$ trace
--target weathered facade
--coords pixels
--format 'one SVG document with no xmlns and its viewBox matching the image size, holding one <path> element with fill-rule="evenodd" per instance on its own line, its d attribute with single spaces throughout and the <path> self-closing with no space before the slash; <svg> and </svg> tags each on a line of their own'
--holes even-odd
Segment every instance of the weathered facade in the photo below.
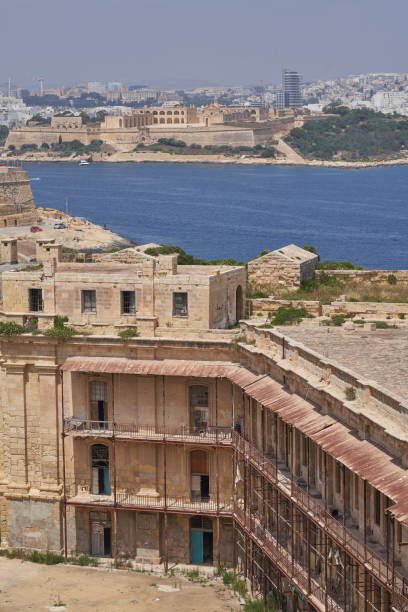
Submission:
<svg viewBox="0 0 408 612">
<path fill-rule="evenodd" d="M 27 171 L 22 170 L 20 167 L 14 167 L 0 166 L 0 227 L 28 225 L 37 222 L 38 216 L 33 196 Z"/>
<path fill-rule="evenodd" d="M 318 256 L 293 244 L 291 244 L 256 258 L 249 262 L 248 267 L 248 276 L 249 282 L 252 288 L 265 289 L 272 289 L 275 287 L 283 286 L 288 289 L 294 289 L 299 288 L 302 282 L 313 278 L 316 264 L 318 260 Z"/>
<path fill-rule="evenodd" d="M 134 327 L 144 335 L 155 335 L 157 328 L 193 329 L 205 331 L 209 329 L 226 329 L 242 317 L 246 283 L 245 269 L 241 267 L 215 266 L 177 266 L 177 255 L 153 257 L 140 253 L 136 253 L 139 263 L 128 264 L 114 263 L 56 263 L 61 254 L 61 246 L 52 242 L 37 241 L 37 259 L 43 262 L 43 268 L 37 270 L 4 272 L 2 276 L 3 303 L 2 314 L 5 319 L 24 324 L 32 316 L 38 317 L 40 330 L 49 327 L 57 315 L 68 316 L 70 324 L 81 330 L 105 334 L 116 333 L 122 329 Z"/>
<path fill-rule="evenodd" d="M 406 610 L 408 507 L 406 408 L 391 395 L 335 366 L 330 367 L 313 352 L 275 332 L 243 326 L 249 343 L 236 346 L 223 342 L 134 339 L 125 343 L 116 338 L 76 338 L 64 343 L 44 337 L 1 338 L 0 489 L 1 542 L 3 547 L 86 553 L 155 562 L 231 565 L 245 574 L 254 593 L 260 592 L 280 610 Z M 354 385 L 357 395 L 353 402 L 342 399 L 347 385 Z M 323 375 L 325 384 L 316 382 Z"/>
</svg>

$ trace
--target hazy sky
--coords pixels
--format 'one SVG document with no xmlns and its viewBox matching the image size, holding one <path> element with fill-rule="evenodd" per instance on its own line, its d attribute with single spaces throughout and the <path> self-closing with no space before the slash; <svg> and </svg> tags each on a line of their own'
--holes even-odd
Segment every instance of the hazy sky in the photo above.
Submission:
<svg viewBox="0 0 408 612">
<path fill-rule="evenodd" d="M 123 80 L 128 83 L 144 83 L 150 80 L 193 79 L 198 81 L 218 83 L 234 83 L 279 82 L 281 67 L 286 66 L 299 70 L 307 80 L 365 72 L 408 72 L 406 27 L 408 16 L 408 0 L 0 0 L 0 85 L 11 75 L 19 85 L 34 86 L 33 77 L 44 77 L 46 87 L 70 83 L 77 80 Z"/>
</svg>

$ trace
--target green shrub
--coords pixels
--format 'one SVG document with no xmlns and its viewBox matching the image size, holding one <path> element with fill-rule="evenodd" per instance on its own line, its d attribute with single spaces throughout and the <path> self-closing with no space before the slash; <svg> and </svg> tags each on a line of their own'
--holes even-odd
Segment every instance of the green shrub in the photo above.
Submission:
<svg viewBox="0 0 408 612">
<path fill-rule="evenodd" d="M 44 335 L 53 338 L 55 338 L 63 342 L 66 342 L 74 336 L 79 334 L 73 327 L 62 325 L 64 326 L 50 328 L 44 331 Z"/>
<path fill-rule="evenodd" d="M 398 315 L 399 319 L 404 320 L 405 318 L 405 314 L 403 313 L 401 313 Z"/>
<path fill-rule="evenodd" d="M 12 322 L 0 322 L 0 335 L 7 336 L 11 336 L 20 335 L 27 332 L 27 330 L 22 326 L 16 323 Z"/>
<path fill-rule="evenodd" d="M 396 285 L 397 283 L 397 277 L 393 274 L 389 274 L 387 277 L 387 282 L 391 285 Z"/>
<path fill-rule="evenodd" d="M 254 291 L 250 291 L 247 293 L 247 297 L 252 299 L 263 298 L 268 298 L 269 296 L 269 292 L 260 290 L 256 290 Z"/>
<path fill-rule="evenodd" d="M 120 251 L 121 250 L 117 247 L 112 247 L 109 252 L 111 253 L 115 253 Z"/>
<path fill-rule="evenodd" d="M 383 321 L 374 321 L 377 329 L 386 329 L 395 327 L 395 325 L 389 325 L 387 322 Z"/>
<path fill-rule="evenodd" d="M 140 334 L 138 333 L 137 328 L 128 328 L 121 331 L 120 331 L 118 335 L 124 340 L 131 338 L 139 337 Z"/>
<path fill-rule="evenodd" d="M 346 317 L 345 315 L 341 314 L 337 315 L 333 315 L 335 316 L 331 317 L 332 324 L 335 326 L 341 326 L 344 324 Z"/>
<path fill-rule="evenodd" d="M 305 308 L 296 308 L 290 307 L 288 308 L 280 307 L 276 312 L 271 320 L 271 325 L 290 325 L 295 322 L 301 322 L 303 318 L 310 318 L 312 317 Z"/>
</svg>

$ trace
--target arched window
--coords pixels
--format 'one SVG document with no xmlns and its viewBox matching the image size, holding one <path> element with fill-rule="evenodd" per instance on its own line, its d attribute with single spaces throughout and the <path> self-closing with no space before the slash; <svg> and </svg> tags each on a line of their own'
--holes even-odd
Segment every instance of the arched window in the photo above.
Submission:
<svg viewBox="0 0 408 612">
<path fill-rule="evenodd" d="M 111 495 L 109 460 L 109 449 L 106 445 L 100 444 L 96 444 L 91 447 L 92 475 L 92 493 L 98 495 Z"/>
<path fill-rule="evenodd" d="M 172 111 L 170 109 L 168 112 L 167 110 L 167 115 L 172 115 Z"/>
<path fill-rule="evenodd" d="M 165 118 L 160 118 L 160 124 L 164 124 L 165 122 Z"/>
<path fill-rule="evenodd" d="M 161 115 L 165 115 L 165 111 L 160 111 L 159 115 L 160 114 Z"/>
<path fill-rule="evenodd" d="M 122 128 L 123 124 L 122 119 L 120 119 L 119 122 L 119 128 Z"/>
<path fill-rule="evenodd" d="M 170 117 L 168 118 L 167 119 L 167 124 L 172 124 L 172 118 Z"/>
<path fill-rule="evenodd" d="M 179 123 L 179 118 L 177 117 L 174 118 L 174 123 L 177 124 Z"/>
<path fill-rule="evenodd" d="M 205 451 L 199 450 L 195 450 L 190 453 L 191 490 L 191 498 L 202 501 L 208 501 L 210 497 L 209 482 L 209 468 L 208 453 Z"/>
<path fill-rule="evenodd" d="M 174 113 L 174 115 L 179 115 L 179 111 L 177 110 L 175 110 Z"/>
<path fill-rule="evenodd" d="M 189 390 L 190 418 L 190 423 L 191 427 L 198 431 L 205 430 L 209 423 L 208 393 L 208 387 L 203 385 L 192 385 Z"/>
<path fill-rule="evenodd" d="M 105 381 L 91 381 L 89 389 L 90 407 L 90 417 L 92 421 L 96 421 L 99 428 L 105 428 L 108 415 L 107 414 L 107 386 Z"/>
</svg>

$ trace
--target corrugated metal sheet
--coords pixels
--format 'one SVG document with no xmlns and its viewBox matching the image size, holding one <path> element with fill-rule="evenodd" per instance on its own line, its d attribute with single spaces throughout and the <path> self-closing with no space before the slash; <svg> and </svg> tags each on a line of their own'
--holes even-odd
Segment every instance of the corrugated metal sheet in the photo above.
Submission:
<svg viewBox="0 0 408 612">
<path fill-rule="evenodd" d="M 188 377 L 227 377 L 229 369 L 242 369 L 238 366 L 234 366 L 229 363 L 225 364 L 217 364 L 213 362 L 205 362 L 182 360 L 142 360 L 122 358 L 94 357 L 71 357 L 66 360 L 62 368 L 66 371 L 101 373 L 113 373 L 147 375 L 185 376 Z"/>
<path fill-rule="evenodd" d="M 62 369 L 66 371 L 176 376 L 209 378 L 220 377 L 226 378 L 243 389 L 246 394 L 278 415 L 286 423 L 293 426 L 311 439 L 326 452 L 392 500 L 396 504 L 389 510 L 400 520 L 408 523 L 408 471 L 395 463 L 395 459 L 369 441 L 359 439 L 351 429 L 330 416 L 319 413 L 315 407 L 299 396 L 288 392 L 276 381 L 269 376 L 255 374 L 243 367 L 229 362 L 221 363 L 180 360 L 143 360 L 120 358 L 94 357 L 71 357 L 66 360 Z"/>
</svg>

